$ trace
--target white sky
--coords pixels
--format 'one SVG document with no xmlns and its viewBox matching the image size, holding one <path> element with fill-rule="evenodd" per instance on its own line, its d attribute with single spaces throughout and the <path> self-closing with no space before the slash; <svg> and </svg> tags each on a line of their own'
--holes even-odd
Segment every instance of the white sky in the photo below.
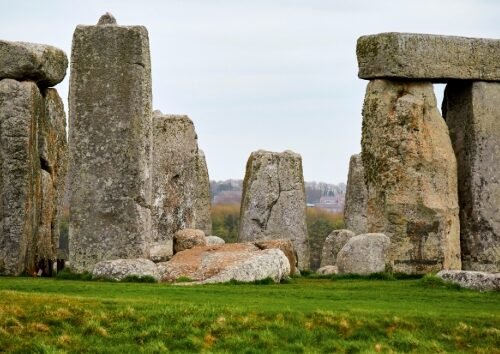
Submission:
<svg viewBox="0 0 500 354">
<path fill-rule="evenodd" d="M 188 114 L 195 122 L 201 148 L 205 151 L 211 179 L 243 178 L 246 161 L 251 152 L 258 149 L 278 151 L 290 149 L 303 155 L 304 179 L 337 183 L 346 181 L 349 156 L 360 151 L 361 123 L 361 109 L 366 82 L 357 78 L 355 47 L 357 38 L 362 35 L 390 31 L 431 33 L 477 37 L 500 38 L 500 1 L 490 0 L 357 1 L 309 0 L 171 0 L 165 1 L 71 0 L 0 0 L 0 39 L 47 43 L 58 47 L 70 54 L 72 34 L 77 24 L 95 24 L 103 12 L 110 11 L 122 25 L 145 25 L 149 31 L 152 60 L 153 90 L 153 107 L 167 113 Z M 68 77 L 56 87 L 67 103 Z"/>
</svg>

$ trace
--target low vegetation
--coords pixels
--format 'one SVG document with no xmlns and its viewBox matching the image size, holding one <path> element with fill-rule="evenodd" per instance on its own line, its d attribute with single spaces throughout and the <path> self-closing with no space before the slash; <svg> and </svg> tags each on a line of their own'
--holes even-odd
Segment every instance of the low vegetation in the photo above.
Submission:
<svg viewBox="0 0 500 354">
<path fill-rule="evenodd" d="M 483 293 L 435 284 L 433 279 L 387 280 L 381 275 L 372 279 L 351 277 L 327 279 L 296 278 L 285 284 L 271 284 L 265 281 L 255 284 L 228 284 L 197 286 L 82 281 L 41 278 L 0 278 L 0 352 L 70 353 L 189 352 L 233 352 L 237 353 L 286 352 L 306 353 L 327 352 L 353 353 L 362 352 L 400 353 L 409 352 L 428 353 L 451 352 L 500 353 L 500 294 L 496 292 Z"/>
</svg>

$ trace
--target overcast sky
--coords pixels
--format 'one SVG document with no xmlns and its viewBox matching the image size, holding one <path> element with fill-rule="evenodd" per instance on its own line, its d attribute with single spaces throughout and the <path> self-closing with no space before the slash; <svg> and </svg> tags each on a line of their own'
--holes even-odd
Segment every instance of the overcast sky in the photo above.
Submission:
<svg viewBox="0 0 500 354">
<path fill-rule="evenodd" d="M 391 31 L 431 33 L 477 37 L 500 38 L 500 1 L 488 0 L 403 1 L 253 0 L 244 1 L 226 0 L 111 1 L 93 0 L 78 1 L 56 0 L 1 0 L 0 39 L 36 42 L 54 45 L 70 54 L 72 34 L 77 24 L 94 24 L 106 10 L 115 15 L 119 25 L 145 25 L 149 31 L 152 60 L 153 92 L 153 107 L 167 113 L 188 114 L 195 123 L 201 148 L 205 151 L 211 179 L 243 178 L 246 161 L 252 151 L 260 149 L 280 151 L 289 149 L 302 154 L 305 179 L 337 183 L 346 181 L 349 156 L 360 151 L 361 123 L 361 109 L 366 81 L 358 79 L 355 51 L 356 40 L 360 35 Z M 67 103 L 68 76 L 57 88 Z M 437 89 L 438 100 L 441 96 L 442 87 Z"/>
</svg>

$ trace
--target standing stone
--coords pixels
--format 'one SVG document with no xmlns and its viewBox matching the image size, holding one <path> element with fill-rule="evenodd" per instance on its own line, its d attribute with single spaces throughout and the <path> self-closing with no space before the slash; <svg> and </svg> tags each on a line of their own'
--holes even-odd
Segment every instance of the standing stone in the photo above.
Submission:
<svg viewBox="0 0 500 354">
<path fill-rule="evenodd" d="M 206 235 L 210 235 L 212 232 L 211 205 L 210 183 L 207 165 L 204 153 L 202 150 L 198 150 L 195 167 L 196 171 L 196 191 L 194 203 L 194 220 L 195 228 L 198 229 L 203 230 Z"/>
<path fill-rule="evenodd" d="M 498 272 L 500 268 L 500 138 L 500 83 L 474 82 L 454 82 L 447 85 L 445 92 L 445 99 L 443 105 L 443 113 L 449 128 L 454 150 L 457 158 L 458 174 L 458 184 L 460 211 L 460 224 L 462 265 L 463 269 L 491 272 Z"/>
<path fill-rule="evenodd" d="M 420 273 L 446 269 L 460 269 L 460 245 L 459 230 L 456 162 L 446 124 L 437 110 L 432 84 L 428 82 L 398 82 L 383 80 L 375 80 L 368 83 L 363 110 L 362 155 L 365 177 L 368 192 L 367 215 L 367 224 L 368 232 L 382 232 L 391 238 L 391 246 L 389 256 L 394 271 L 410 273 Z"/>
<path fill-rule="evenodd" d="M 368 193 L 365 184 L 363 163 L 361 154 L 352 155 L 350 159 L 347 185 L 344 210 L 344 220 L 346 229 L 351 230 L 356 234 L 361 234 L 367 232 L 366 217 L 367 219 L 366 212 Z"/>
<path fill-rule="evenodd" d="M 197 177 L 196 170 L 198 155 L 197 138 L 193 123 L 189 117 L 184 115 L 162 115 L 160 111 L 155 111 L 154 119 L 153 178 L 152 243 L 163 246 L 171 250 L 173 246 L 173 237 L 177 231 L 188 228 L 195 228 L 195 203 L 197 187 Z"/>
<path fill-rule="evenodd" d="M 104 260 L 148 257 L 151 232 L 151 160 L 152 152 L 151 71 L 148 32 L 144 26 L 120 26 L 104 21 L 104 25 L 88 26 L 79 25 L 74 32 L 72 49 L 69 104 L 70 176 L 71 193 L 70 198 L 70 261 L 74 272 L 91 271 L 95 263 Z"/>
<path fill-rule="evenodd" d="M 325 240 L 322 251 L 321 260 L 321 267 L 332 265 L 336 265 L 336 259 L 338 253 L 347 242 L 356 235 L 352 231 L 345 229 L 339 230 L 334 230 L 329 234 Z"/>
<path fill-rule="evenodd" d="M 34 271 L 36 264 L 36 245 L 35 240 L 38 232 L 41 198 L 40 175 L 40 160 L 38 156 L 37 137 L 37 125 L 39 117 L 44 114 L 43 99 L 36 84 L 29 81 L 20 82 L 9 79 L 0 80 L 0 274 L 17 275 L 25 270 Z"/>
<path fill-rule="evenodd" d="M 247 163 L 242 195 L 239 240 L 243 242 L 260 240 L 283 239 L 291 240 L 297 253 L 299 269 L 309 269 L 309 254 L 308 237 L 306 221 L 306 203 L 302 167 L 302 160 L 300 155 L 289 151 L 279 153 L 260 150 L 251 154 Z"/>
</svg>

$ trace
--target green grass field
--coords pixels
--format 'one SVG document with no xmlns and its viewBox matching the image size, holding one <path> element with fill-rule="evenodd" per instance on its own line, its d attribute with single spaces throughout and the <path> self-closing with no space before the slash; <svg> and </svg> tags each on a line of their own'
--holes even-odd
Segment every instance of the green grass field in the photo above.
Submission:
<svg viewBox="0 0 500 354">
<path fill-rule="evenodd" d="M 297 279 L 288 284 L 264 285 L 237 285 L 231 284 L 196 286 L 175 286 L 164 284 L 130 283 L 114 283 L 33 278 L 18 278 L 0 277 L 0 352 L 76 353 L 189 352 L 282 353 L 377 353 L 403 352 L 432 353 L 447 352 L 500 353 L 500 293 L 486 293 L 442 287 L 428 287 L 420 280 L 362 280 Z"/>
</svg>

